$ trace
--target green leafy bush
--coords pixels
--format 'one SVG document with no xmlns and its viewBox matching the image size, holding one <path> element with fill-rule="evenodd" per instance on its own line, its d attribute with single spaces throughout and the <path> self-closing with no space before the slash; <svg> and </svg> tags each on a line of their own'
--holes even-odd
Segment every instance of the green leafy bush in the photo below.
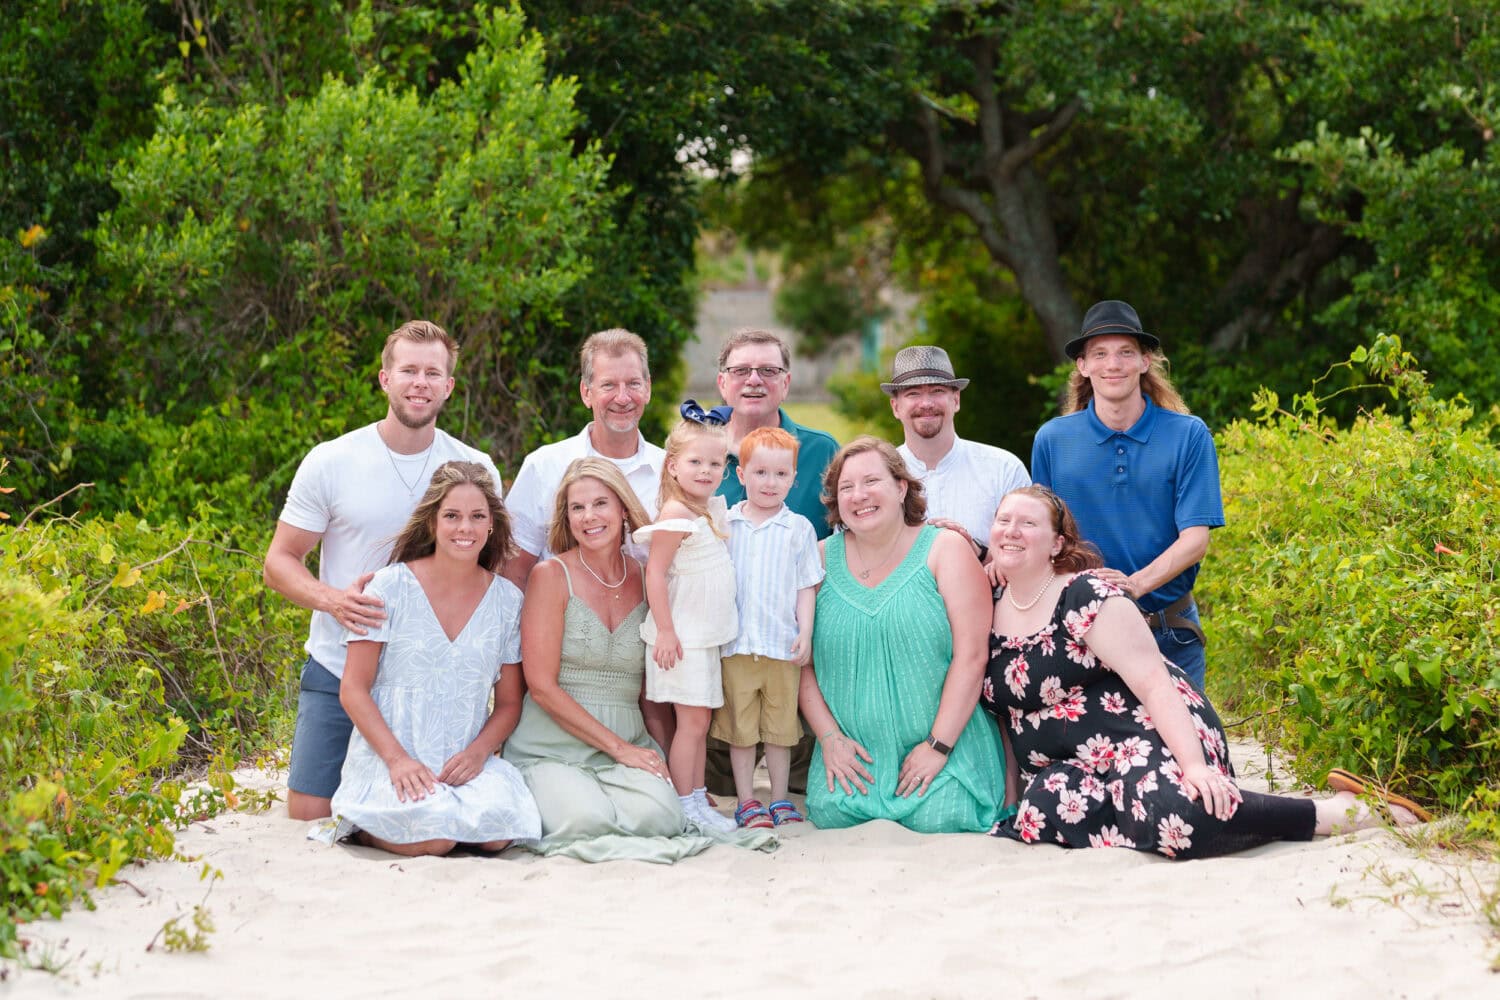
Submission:
<svg viewBox="0 0 1500 1000">
<path fill-rule="evenodd" d="M 1365 771 L 1451 809 L 1468 804 L 1475 823 L 1493 822 L 1496 802 L 1471 795 L 1500 781 L 1500 552 L 1500 456 L 1490 439 L 1500 414 L 1477 420 L 1462 398 L 1435 399 L 1411 355 L 1392 337 L 1380 337 L 1370 350 L 1358 349 L 1341 368 L 1366 367 L 1410 412 L 1405 418 L 1373 409 L 1341 429 L 1326 418 L 1316 391 L 1297 396 L 1288 412 L 1264 389 L 1256 401 L 1260 420 L 1234 422 L 1219 438 L 1228 525 L 1216 534 L 1198 590 L 1211 617 L 1214 694 L 1244 711 L 1268 710 L 1266 736 L 1290 750 L 1298 774 L 1312 780 L 1331 764 Z"/>
<path fill-rule="evenodd" d="M 108 881 L 129 859 L 169 854 L 179 823 L 222 806 L 233 793 L 225 781 L 184 801 L 181 777 L 255 756 L 283 741 L 295 696 L 288 663 L 301 622 L 299 609 L 267 592 L 260 579 L 260 539 L 252 552 L 226 545 L 200 523 L 155 525 L 124 513 L 110 519 L 14 519 L 0 525 L 0 771 L 7 777 L 0 805 L 0 955 L 15 955 L 18 923 L 47 914 L 58 915 L 67 904 Z"/>
</svg>

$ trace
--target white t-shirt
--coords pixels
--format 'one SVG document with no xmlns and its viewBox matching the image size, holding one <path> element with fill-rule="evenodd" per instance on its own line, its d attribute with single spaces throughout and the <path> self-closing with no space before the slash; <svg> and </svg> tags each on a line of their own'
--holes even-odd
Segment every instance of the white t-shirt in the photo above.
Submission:
<svg viewBox="0 0 1500 1000">
<path fill-rule="evenodd" d="M 360 576 L 387 564 L 393 544 L 430 482 L 432 473 L 447 460 L 477 461 L 488 469 L 499 488 L 500 478 L 490 458 L 437 429 L 429 451 L 405 456 L 388 450 L 373 423 L 316 446 L 301 460 L 279 519 L 291 526 L 321 534 L 318 579 L 342 591 Z M 336 676 L 342 677 L 345 661 L 344 630 L 325 612 L 313 611 L 306 652 Z"/>
<path fill-rule="evenodd" d="M 927 518 L 948 518 L 963 525 L 977 543 L 987 545 L 994 516 L 1003 497 L 1012 490 L 1032 484 L 1023 462 L 1011 453 L 996 447 L 955 437 L 953 448 L 930 470 L 903 443 L 898 449 L 911 474 L 923 484 L 928 503 Z"/>
<path fill-rule="evenodd" d="M 553 555 L 546 543 L 558 487 L 568 466 L 576 459 L 587 457 L 603 457 L 593 448 L 589 435 L 591 422 L 576 436 L 538 448 L 526 457 L 504 501 L 512 519 L 515 541 L 518 547 L 537 556 L 539 562 Z M 648 517 L 654 519 L 656 514 L 660 477 L 665 455 L 663 449 L 649 443 L 641 435 L 636 453 L 625 459 L 608 458 L 617 465 L 636 494 Z"/>
</svg>

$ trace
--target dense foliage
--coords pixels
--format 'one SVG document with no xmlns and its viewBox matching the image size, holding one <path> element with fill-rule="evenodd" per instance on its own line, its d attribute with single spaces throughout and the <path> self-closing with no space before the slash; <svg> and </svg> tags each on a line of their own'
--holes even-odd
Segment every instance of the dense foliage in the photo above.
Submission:
<svg viewBox="0 0 1500 1000">
<path fill-rule="evenodd" d="M 1233 423 L 1219 438 L 1227 523 L 1215 536 L 1198 586 L 1211 626 L 1211 690 L 1221 701 L 1264 716 L 1269 741 L 1287 747 L 1299 775 L 1312 780 L 1332 765 L 1373 774 L 1448 808 L 1470 807 L 1474 822 L 1490 835 L 1500 832 L 1500 802 L 1483 796 L 1500 782 L 1500 482 L 1500 455 L 1489 440 L 1500 410 L 1478 420 L 1463 399 L 1439 399 L 1396 338 L 1379 338 L 1370 350 L 1358 349 L 1343 369 L 1366 368 L 1406 406 L 1406 418 L 1377 408 L 1340 427 L 1328 419 L 1317 387 L 1295 398 L 1288 412 L 1268 390 L 1258 394 L 1259 420 Z"/>
<path fill-rule="evenodd" d="M 225 769 L 273 749 L 286 737 L 294 695 L 287 666 L 306 616 L 262 585 L 259 555 L 227 545 L 204 523 L 156 525 L 130 515 L 76 521 L 38 513 L 18 526 L 0 525 L 0 767 L 7 779 L 0 805 L 0 957 L 16 955 L 18 924 L 61 909 L 109 880 L 131 859 L 168 855 L 179 824 L 235 801 Z M 181 775 L 208 771 L 212 780 L 187 795 Z"/>
</svg>

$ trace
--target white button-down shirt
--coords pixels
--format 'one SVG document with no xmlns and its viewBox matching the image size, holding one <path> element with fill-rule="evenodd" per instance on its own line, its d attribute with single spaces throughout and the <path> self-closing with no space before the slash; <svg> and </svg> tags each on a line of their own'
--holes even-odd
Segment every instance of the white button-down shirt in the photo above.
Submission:
<svg viewBox="0 0 1500 1000">
<path fill-rule="evenodd" d="M 783 504 L 779 511 L 757 526 L 743 512 L 749 501 L 742 501 L 728 510 L 729 550 L 734 567 L 740 627 L 738 639 L 722 647 L 723 655 L 756 654 L 782 660 L 790 659 L 791 647 L 797 636 L 796 605 L 799 590 L 818 584 L 825 577 L 815 531 L 810 521 Z"/>
<path fill-rule="evenodd" d="M 650 518 L 655 519 L 661 471 L 664 461 L 664 450 L 647 442 L 640 436 L 635 454 L 623 460 L 602 455 L 593 448 L 590 437 L 591 422 L 576 436 L 538 448 L 526 457 L 504 501 L 512 520 L 512 528 L 517 546 L 543 560 L 553 555 L 546 543 L 558 487 L 568 466 L 576 459 L 587 457 L 604 457 L 619 467 Z"/>
<path fill-rule="evenodd" d="M 927 518 L 945 518 L 961 523 L 979 545 L 987 545 L 994 516 L 1003 497 L 1012 490 L 1032 484 L 1023 462 L 1011 453 L 996 447 L 955 437 L 953 448 L 934 466 L 928 469 L 904 443 L 898 449 L 912 476 L 923 483 L 928 503 Z"/>
</svg>

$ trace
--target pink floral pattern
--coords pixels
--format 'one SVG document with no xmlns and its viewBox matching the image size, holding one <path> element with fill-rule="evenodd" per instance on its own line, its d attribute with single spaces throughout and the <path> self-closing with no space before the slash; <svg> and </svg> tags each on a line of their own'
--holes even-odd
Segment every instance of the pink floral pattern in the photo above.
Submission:
<svg viewBox="0 0 1500 1000">
<path fill-rule="evenodd" d="M 1172 858 L 1192 857 L 1202 847 L 1203 831 L 1216 823 L 1197 802 L 1186 799 L 1181 768 L 1160 738 L 1148 712 L 1124 682 L 1088 646 L 1088 635 L 1106 599 L 1124 596 L 1118 589 L 1085 571 L 1067 580 L 1050 622 L 1034 635 L 1015 637 L 991 636 L 991 653 L 981 703 L 1006 729 L 1019 765 L 1022 791 L 1016 817 L 998 824 L 991 833 L 1028 842 L 1054 842 L 1070 847 L 1117 847 L 1156 852 Z M 1232 776 L 1223 728 L 1212 707 L 1174 664 L 1162 660 L 1177 693 L 1187 707 L 1208 765 Z"/>
</svg>

